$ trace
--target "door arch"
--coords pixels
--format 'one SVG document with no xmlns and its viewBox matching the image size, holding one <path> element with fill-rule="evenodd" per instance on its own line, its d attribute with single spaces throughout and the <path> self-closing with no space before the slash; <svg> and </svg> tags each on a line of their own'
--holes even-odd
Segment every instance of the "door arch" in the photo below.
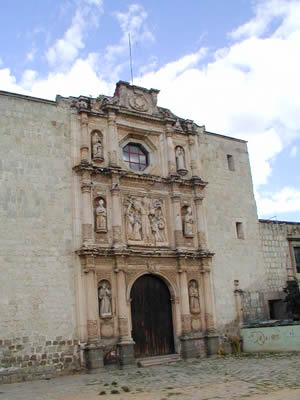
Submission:
<svg viewBox="0 0 300 400">
<path fill-rule="evenodd" d="M 174 339 L 172 317 L 171 297 L 170 292 L 165 282 L 156 275 L 146 274 L 137 279 L 133 285 L 130 292 L 131 302 L 132 326 L 132 336 L 135 343 L 135 357 L 141 357 L 161 355 L 174 353 Z"/>
</svg>

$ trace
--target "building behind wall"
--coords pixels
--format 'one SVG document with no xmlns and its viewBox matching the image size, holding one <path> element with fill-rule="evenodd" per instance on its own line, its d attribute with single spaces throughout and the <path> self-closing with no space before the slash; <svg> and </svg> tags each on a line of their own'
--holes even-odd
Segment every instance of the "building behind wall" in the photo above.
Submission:
<svg viewBox="0 0 300 400">
<path fill-rule="evenodd" d="M 101 96 L 97 98 L 58 96 L 55 102 L 3 92 L 0 96 L 1 124 L 1 227 L 0 254 L 2 266 L 0 300 L 1 330 L 0 347 L 1 377 L 5 381 L 40 375 L 65 373 L 84 368 L 99 368 L 117 356 L 122 365 L 133 363 L 136 357 L 176 353 L 184 357 L 203 357 L 215 353 L 223 335 L 236 335 L 243 318 L 242 311 L 244 298 L 245 313 L 256 317 L 265 316 L 265 309 L 257 306 L 267 278 L 261 244 L 246 143 L 240 140 L 207 132 L 204 127 L 176 116 L 169 110 L 157 106 L 158 90 L 149 90 L 119 82 L 113 97 Z"/>
</svg>

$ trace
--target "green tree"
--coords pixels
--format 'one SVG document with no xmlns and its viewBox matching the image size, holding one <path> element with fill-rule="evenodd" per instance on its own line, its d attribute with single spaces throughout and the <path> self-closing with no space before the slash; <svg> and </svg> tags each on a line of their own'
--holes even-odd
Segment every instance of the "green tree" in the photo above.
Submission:
<svg viewBox="0 0 300 400">
<path fill-rule="evenodd" d="M 285 301 L 287 304 L 287 310 L 288 312 L 294 320 L 300 320 L 300 295 L 298 282 L 296 279 L 292 280 L 287 281 L 287 286 L 283 289 L 286 294 Z"/>
</svg>

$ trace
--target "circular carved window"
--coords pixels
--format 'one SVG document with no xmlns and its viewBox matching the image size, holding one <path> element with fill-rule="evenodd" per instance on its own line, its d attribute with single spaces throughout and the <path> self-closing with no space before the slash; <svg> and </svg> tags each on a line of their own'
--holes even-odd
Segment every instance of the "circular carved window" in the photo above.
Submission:
<svg viewBox="0 0 300 400">
<path fill-rule="evenodd" d="M 149 155 L 147 151 L 141 144 L 133 143 L 128 143 L 127 145 L 123 147 L 123 160 L 127 163 L 128 167 L 136 171 L 143 171 L 149 164 Z"/>
</svg>

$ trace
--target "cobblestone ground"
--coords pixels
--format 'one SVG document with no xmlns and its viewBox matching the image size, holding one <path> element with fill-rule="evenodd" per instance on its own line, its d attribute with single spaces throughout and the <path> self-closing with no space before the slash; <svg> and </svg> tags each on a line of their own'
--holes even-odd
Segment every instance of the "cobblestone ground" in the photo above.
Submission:
<svg viewBox="0 0 300 400">
<path fill-rule="evenodd" d="M 198 361 L 180 362 L 175 364 L 146 368 L 133 368 L 124 370 L 114 369 L 96 374 L 76 375 L 46 380 L 4 385 L 0 385 L 0 400 L 99 400 L 112 399 L 119 400 L 124 399 L 166 400 L 171 398 L 175 400 L 188 399 L 193 400 L 238 399 L 261 400 L 300 400 L 300 354 L 282 354 L 280 355 L 248 355 L 212 358 Z"/>
</svg>

